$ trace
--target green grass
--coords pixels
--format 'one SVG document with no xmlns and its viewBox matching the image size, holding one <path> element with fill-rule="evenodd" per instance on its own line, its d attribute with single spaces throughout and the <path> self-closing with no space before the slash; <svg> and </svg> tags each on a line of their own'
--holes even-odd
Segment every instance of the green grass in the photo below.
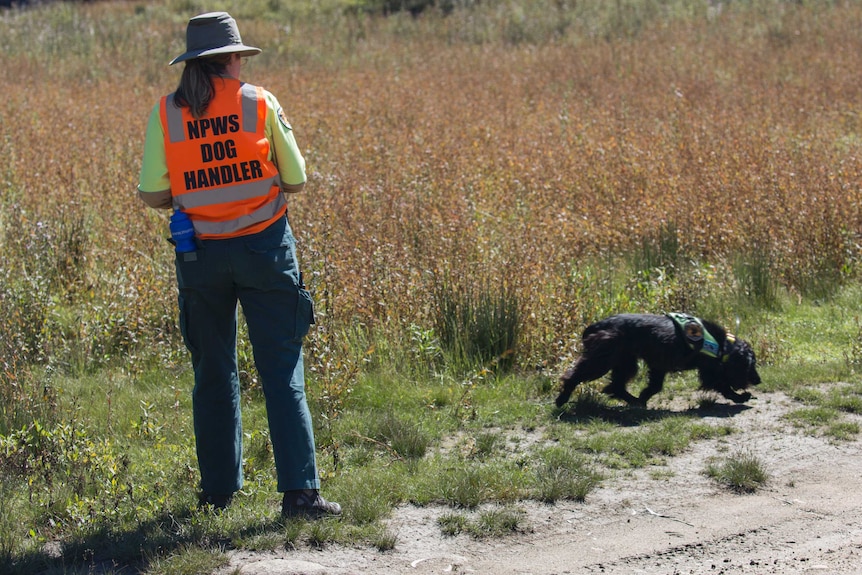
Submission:
<svg viewBox="0 0 862 575">
<path fill-rule="evenodd" d="M 859 423 L 845 420 L 838 409 L 825 404 L 812 407 L 796 409 L 785 416 L 796 426 L 811 434 L 821 434 L 837 440 L 853 440 L 858 436 L 860 429 Z"/>
<path fill-rule="evenodd" d="M 534 485 L 534 497 L 542 502 L 552 503 L 562 500 L 584 501 L 590 492 L 601 483 L 602 476 L 591 464 L 589 458 L 576 448 L 549 447 L 536 454 Z"/>
<path fill-rule="evenodd" d="M 523 521 L 524 513 L 516 508 L 506 507 L 479 511 L 474 516 L 463 513 L 446 513 L 438 519 L 437 523 L 443 533 L 449 536 L 454 536 L 465 533 L 476 539 L 495 538 L 500 538 L 523 530 Z"/>
<path fill-rule="evenodd" d="M 443 532 L 493 538 L 528 528 L 512 506 L 523 500 L 548 502 L 588 500 L 592 491 L 618 470 L 646 467 L 657 481 L 667 460 L 685 451 L 694 442 L 711 441 L 734 432 L 732 419 L 712 424 L 698 416 L 720 404 L 696 400 L 696 381 L 687 375 L 672 375 L 655 408 L 627 408 L 595 392 L 599 385 L 583 385 L 565 412 L 551 406 L 556 387 L 551 376 L 476 371 L 465 379 L 446 372 L 417 379 L 414 371 L 364 372 L 331 425 L 332 440 L 319 452 L 325 494 L 346 508 L 341 522 L 280 522 L 262 400 L 254 388 L 244 392 L 247 485 L 229 510 L 216 516 L 194 510 L 196 478 L 190 415 L 191 372 L 183 367 L 172 374 L 156 368 L 135 375 L 120 369 L 104 369 L 79 378 L 33 374 L 32 384 L 50 380 L 56 414 L 41 427 L 35 423 L 2 436 L 4 508 L 0 515 L 0 552 L 20 573 L 34 573 L 53 563 L 41 546 L 60 537 L 64 542 L 64 561 L 87 566 L 95 549 L 107 549 L 119 564 L 145 563 L 145 572 L 186 572 L 221 564 L 223 544 L 255 551 L 295 546 L 364 545 L 383 550 L 397 546 L 397 536 L 382 527 L 396 505 L 442 505 L 453 510 L 440 525 Z M 800 406 L 788 416 L 797 432 L 823 434 L 842 441 L 857 438 L 862 386 L 851 364 L 841 362 L 836 341 L 846 341 L 856 329 L 851 323 L 836 324 L 844 298 L 816 305 L 817 315 L 804 305 L 785 306 L 785 316 L 764 315 L 758 329 L 767 331 L 776 323 L 809 322 L 823 337 L 790 331 L 786 344 L 791 359 L 781 366 L 763 365 L 764 388 L 788 393 Z M 711 466 L 708 474 L 733 489 L 747 491 L 763 483 L 756 460 L 736 468 L 728 462 Z M 813 370 L 809 358 L 818 344 L 829 362 Z M 690 398 L 683 410 L 661 407 L 679 397 Z M 315 404 L 319 382 L 309 373 L 309 391 Z M 489 503 L 507 511 L 487 512 Z"/>
<path fill-rule="evenodd" d="M 734 454 L 720 462 L 710 463 L 705 471 L 706 475 L 735 492 L 742 493 L 753 493 L 768 481 L 768 473 L 764 465 L 754 454 L 744 452 Z"/>
<path fill-rule="evenodd" d="M 677 455 L 687 448 L 692 441 L 720 437 L 731 433 L 732 429 L 727 426 L 714 426 L 701 424 L 695 417 L 644 410 L 646 418 L 633 428 L 618 427 L 618 423 L 606 421 L 589 425 L 586 433 L 578 434 L 570 440 L 582 452 L 595 454 L 604 465 L 614 468 L 635 468 L 662 464 L 666 458 Z M 631 413 L 623 416 L 629 418 Z"/>
<path fill-rule="evenodd" d="M 214 571 L 229 564 L 228 555 L 220 548 L 203 548 L 193 545 L 181 549 L 174 553 L 164 558 L 157 556 L 148 561 L 150 566 L 147 572 L 151 575 L 197 575 Z"/>
</svg>

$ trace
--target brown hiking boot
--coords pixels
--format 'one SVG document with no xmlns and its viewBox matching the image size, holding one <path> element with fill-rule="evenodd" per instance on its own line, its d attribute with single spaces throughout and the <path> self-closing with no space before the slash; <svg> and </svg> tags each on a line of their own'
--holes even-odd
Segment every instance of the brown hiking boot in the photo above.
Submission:
<svg viewBox="0 0 862 575">
<path fill-rule="evenodd" d="M 328 516 L 341 516 L 342 510 L 338 503 L 326 501 L 315 488 L 303 490 L 288 491 L 284 493 L 281 516 L 287 518 L 299 517 L 311 519 L 316 519 Z"/>
</svg>

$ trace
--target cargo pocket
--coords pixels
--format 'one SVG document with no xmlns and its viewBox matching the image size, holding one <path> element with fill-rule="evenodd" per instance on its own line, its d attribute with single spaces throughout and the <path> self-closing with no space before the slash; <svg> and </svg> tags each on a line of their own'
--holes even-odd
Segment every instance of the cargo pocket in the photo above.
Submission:
<svg viewBox="0 0 862 575">
<path fill-rule="evenodd" d="M 197 350 L 190 336 L 190 322 L 189 303 L 187 299 L 182 296 L 181 292 L 178 298 L 179 316 L 179 326 L 182 337 L 186 347 L 193 356 L 195 356 Z"/>
<path fill-rule="evenodd" d="M 301 286 L 298 291 L 298 299 L 296 311 L 296 339 L 301 339 L 308 334 L 311 325 L 315 323 L 314 312 L 314 304 L 313 299 L 309 291 Z"/>
</svg>

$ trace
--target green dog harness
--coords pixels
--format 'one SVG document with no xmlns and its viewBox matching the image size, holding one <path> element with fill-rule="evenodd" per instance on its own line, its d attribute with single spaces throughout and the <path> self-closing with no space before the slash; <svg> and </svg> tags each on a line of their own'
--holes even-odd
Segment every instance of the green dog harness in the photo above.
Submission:
<svg viewBox="0 0 862 575">
<path fill-rule="evenodd" d="M 722 353 L 723 351 L 714 337 L 704 327 L 700 319 L 687 314 L 673 312 L 665 314 L 677 324 L 682 331 L 684 335 L 689 348 L 714 358 L 719 358 L 726 362 L 727 356 Z M 726 333 L 726 338 L 727 342 L 731 343 L 735 342 L 735 336 Z"/>
</svg>

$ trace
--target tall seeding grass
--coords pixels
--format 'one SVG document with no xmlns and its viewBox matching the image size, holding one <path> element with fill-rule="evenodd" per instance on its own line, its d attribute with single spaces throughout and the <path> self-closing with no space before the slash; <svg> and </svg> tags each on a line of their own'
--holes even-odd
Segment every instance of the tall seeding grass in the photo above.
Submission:
<svg viewBox="0 0 862 575">
<path fill-rule="evenodd" d="M 353 326 L 401 342 L 407 325 L 438 328 L 452 320 L 448 300 L 506 297 L 500 338 L 516 332 L 515 363 L 553 368 L 571 347 L 573 334 L 595 316 L 624 308 L 702 310 L 729 317 L 728 293 L 771 303 L 777 290 L 824 298 L 857 273 L 859 220 L 858 33 L 852 24 L 858 3 L 595 3 L 590 12 L 582 3 L 484 3 L 444 16 L 430 9 L 420 17 L 347 15 L 331 5 L 289 9 L 286 3 L 215 3 L 236 13 L 248 41 L 265 50 L 246 64 L 245 79 L 269 87 L 282 101 L 308 161 L 309 191 L 291 199 L 291 218 L 328 337 Z M 174 89 L 180 71 L 165 64 L 183 49 L 184 21 L 204 5 L 190 2 L 58 4 L 4 14 L 2 47 L 9 82 L 2 102 L 4 330 L 14 339 L 5 361 L 53 363 L 84 370 L 116 358 L 133 365 L 158 355 L 172 359 L 177 342 L 166 215 L 145 209 L 134 193 L 147 114 L 159 95 Z"/>
<path fill-rule="evenodd" d="M 265 49 L 244 68 L 245 79 L 267 86 L 281 99 L 309 163 L 309 191 L 291 199 L 291 217 L 328 337 L 355 326 L 400 342 L 409 324 L 446 330 L 452 306 L 503 297 L 506 311 L 494 317 L 520 364 L 555 367 L 586 320 L 619 309 L 704 308 L 712 295 L 741 294 L 770 304 L 779 288 L 804 296 L 825 296 L 857 273 L 859 220 L 859 35 L 852 23 L 859 5 L 850 3 L 651 3 L 576 4 L 486 3 L 445 16 L 429 9 L 422 17 L 347 15 L 331 6 L 289 10 L 286 3 L 221 3 L 239 17 L 248 41 Z M 4 326 L 7 363 L 55 362 L 84 370 L 118 357 L 131 364 L 159 355 L 172 359 L 177 340 L 174 318 L 172 265 L 165 214 L 147 210 L 135 195 L 145 121 L 158 96 L 174 88 L 180 72 L 165 63 L 183 48 L 184 20 L 204 6 L 190 2 L 62 4 L 4 13 L 2 46 L 8 80 L 2 105 Z M 723 303 L 713 315 L 730 314 Z"/>
<path fill-rule="evenodd" d="M 407 12 L 379 13 L 393 3 L 165 0 L 156 2 L 53 3 L 0 12 L 0 52 L 5 80 L 0 112 L 0 437 L 4 438 L 0 474 L 40 475 L 49 485 L 61 470 L 98 492 L 66 512 L 81 523 L 95 509 L 115 508 L 128 464 L 105 439 L 76 428 L 74 412 L 58 406 L 66 377 L 81 381 L 107 373 L 146 389 L 159 376 L 173 382 L 190 374 L 176 323 L 175 284 L 167 214 L 148 209 L 135 195 L 147 116 L 159 97 L 175 88 L 181 70 L 166 64 L 183 51 L 185 22 L 195 13 L 225 8 L 238 18 L 244 41 L 264 51 L 244 64 L 243 79 L 270 89 L 283 104 L 307 161 L 309 181 L 305 193 L 289 197 L 290 214 L 307 283 L 315 295 L 318 322 L 308 340 L 306 361 L 320 442 L 337 470 L 341 447 L 350 443 L 337 425 L 358 380 L 370 373 L 427 380 L 445 373 L 461 382 L 460 392 L 427 398 L 430 406 L 453 405 L 457 414 L 475 413 L 476 384 L 490 372 L 536 372 L 555 376 L 572 357 L 584 324 L 613 312 L 686 310 L 744 330 L 764 364 L 782 356 L 781 342 L 759 333 L 756 318 L 790 299 L 824 301 L 859 280 L 862 164 L 862 2 L 826 1 L 593 0 L 445 2 L 414 17 Z M 104 402 L 105 423 L 120 408 L 138 414 L 130 434 L 168 450 L 163 423 L 153 416 L 145 391 L 122 408 L 111 387 L 93 401 Z M 239 355 L 247 401 L 260 403 L 250 350 L 244 342 Z M 45 505 L 45 526 L 58 517 L 56 492 L 31 486 L 30 500 Z M 164 486 L 194 472 L 181 466 L 154 480 Z M 101 461 L 99 492 L 84 461 Z M 253 436 L 250 447 L 266 459 L 266 437 Z M 0 561 L 15 546 L 0 537 Z M 192 448 L 180 438 L 177 449 L 184 458 Z M 0 510 L 0 528 L 15 521 Z"/>
</svg>

